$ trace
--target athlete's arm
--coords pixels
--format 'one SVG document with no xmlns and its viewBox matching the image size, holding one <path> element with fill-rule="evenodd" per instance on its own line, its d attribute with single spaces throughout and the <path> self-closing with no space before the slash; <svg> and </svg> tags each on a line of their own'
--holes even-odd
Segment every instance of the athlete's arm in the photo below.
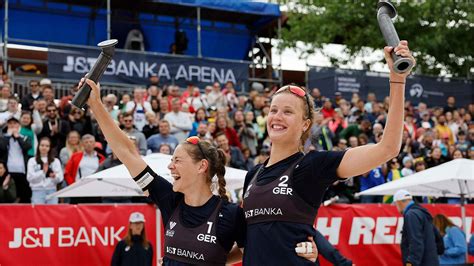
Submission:
<svg viewBox="0 0 474 266">
<path fill-rule="evenodd" d="M 90 86 L 92 90 L 89 98 L 88 103 L 109 145 L 118 158 L 128 169 L 132 177 L 135 177 L 141 173 L 147 166 L 145 162 L 141 157 L 133 142 L 128 138 L 126 134 L 122 132 L 103 105 L 101 100 L 99 86 L 91 80 L 87 79 L 85 82 Z M 80 83 L 84 83 L 82 79 Z"/>
<path fill-rule="evenodd" d="M 382 139 L 379 143 L 372 145 L 365 145 L 347 150 L 337 170 L 337 175 L 343 178 L 347 178 L 365 173 L 383 163 L 398 155 L 401 146 L 404 115 L 404 105 L 405 83 L 406 77 L 409 75 L 410 71 L 400 74 L 393 72 L 393 61 L 390 55 L 391 47 L 384 47 L 385 58 L 390 69 L 390 99 L 388 116 Z M 414 59 L 409 50 L 407 41 L 401 41 L 398 46 L 394 48 L 396 54 Z"/>
</svg>

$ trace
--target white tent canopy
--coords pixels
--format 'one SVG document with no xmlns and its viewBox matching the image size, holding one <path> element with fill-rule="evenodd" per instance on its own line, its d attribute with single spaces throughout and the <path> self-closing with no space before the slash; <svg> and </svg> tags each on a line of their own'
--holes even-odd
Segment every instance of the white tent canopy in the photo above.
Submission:
<svg viewBox="0 0 474 266">
<path fill-rule="evenodd" d="M 428 169 L 403 178 L 371 188 L 360 193 L 357 195 L 392 195 L 400 189 L 405 189 L 413 195 L 418 196 L 453 197 L 474 197 L 474 160 L 464 159 L 457 159 Z"/>
<path fill-rule="evenodd" d="M 142 191 L 134 181 L 126 168 L 123 164 L 96 173 L 92 175 L 83 178 L 79 181 L 51 195 L 51 197 L 117 197 L 144 196 Z M 170 172 L 167 167 L 171 159 L 170 155 L 155 153 L 143 157 L 146 163 L 159 175 L 172 182 Z M 227 182 L 226 188 L 229 190 L 235 190 L 243 187 L 245 176 L 247 171 L 226 167 L 226 173 L 225 177 Z"/>
</svg>

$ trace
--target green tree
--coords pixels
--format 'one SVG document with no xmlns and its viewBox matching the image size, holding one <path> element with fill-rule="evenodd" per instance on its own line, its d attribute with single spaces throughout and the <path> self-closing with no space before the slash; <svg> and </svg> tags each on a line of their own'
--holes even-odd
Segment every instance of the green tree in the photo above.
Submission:
<svg viewBox="0 0 474 266">
<path fill-rule="evenodd" d="M 394 2 L 398 15 L 394 22 L 400 38 L 408 40 L 417 60 L 416 72 L 421 74 L 439 75 L 442 70 L 456 77 L 472 77 L 474 66 L 473 60 L 474 54 L 474 1 L 436 0 L 411 1 L 411 0 Z M 295 48 L 297 41 L 301 41 L 309 45 L 310 49 L 302 52 L 309 55 L 329 43 L 344 44 L 351 60 L 362 51 L 363 46 L 378 49 L 386 45 L 379 29 L 376 17 L 376 1 L 372 0 L 345 1 L 341 0 L 296 0 L 289 5 L 287 26 L 282 31 L 282 42 L 280 48 Z M 335 67 L 344 62 L 337 58 L 330 58 Z"/>
</svg>

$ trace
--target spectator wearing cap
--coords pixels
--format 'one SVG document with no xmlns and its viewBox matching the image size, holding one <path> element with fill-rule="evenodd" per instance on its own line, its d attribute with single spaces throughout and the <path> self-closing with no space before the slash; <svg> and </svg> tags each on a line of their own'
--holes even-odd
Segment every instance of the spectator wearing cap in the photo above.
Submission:
<svg viewBox="0 0 474 266">
<path fill-rule="evenodd" d="M 95 151 L 95 146 L 96 142 L 94 136 L 87 134 L 82 136 L 81 140 L 83 147 L 83 151 L 80 151 L 73 154 L 66 165 L 64 173 L 64 178 L 69 186 L 82 178 L 92 174 L 96 172 L 100 164 L 106 159 L 103 155 Z"/>
<path fill-rule="evenodd" d="M 176 98 L 172 100 L 172 111 L 168 113 L 163 118 L 168 121 L 170 125 L 170 132 L 179 142 L 183 141 L 188 137 L 189 133 L 192 129 L 192 121 L 188 113 L 181 111 L 181 105 L 180 100 Z"/>
<path fill-rule="evenodd" d="M 334 95 L 334 103 L 333 107 L 336 108 L 338 107 L 341 101 L 342 99 L 343 101 L 342 94 L 341 92 L 335 92 Z"/>
<path fill-rule="evenodd" d="M 401 243 L 402 259 L 403 265 L 410 265 L 417 266 L 426 265 L 435 266 L 439 264 L 436 240 L 436 235 L 437 231 L 433 224 L 433 219 L 430 213 L 424 208 L 414 202 L 411 194 L 405 190 L 399 190 L 394 194 L 393 199 L 399 213 L 403 215 L 404 220 Z"/>
<path fill-rule="evenodd" d="M 38 99 L 42 98 L 42 95 L 40 85 L 38 81 L 36 80 L 30 80 L 29 83 L 29 90 L 30 92 L 21 98 L 22 110 L 32 111 L 34 106 L 33 105 L 34 101 L 38 100 Z"/>
<path fill-rule="evenodd" d="M 413 169 L 413 161 L 411 157 L 407 156 L 405 156 L 402 161 L 403 165 L 403 169 L 401 170 L 401 174 L 403 177 L 408 176 L 414 173 Z"/>
<path fill-rule="evenodd" d="M 151 244 L 147 239 L 145 227 L 145 218 L 143 214 L 139 212 L 132 212 L 129 218 L 129 225 L 126 236 L 122 240 L 118 242 L 113 254 L 111 262 L 111 266 L 126 266 L 130 265 L 143 266 L 151 266 L 153 259 L 153 248 Z"/>
<path fill-rule="evenodd" d="M 14 179 L 16 186 L 17 202 L 24 203 L 31 203 L 31 189 L 26 178 L 28 155 L 28 151 L 31 147 L 31 141 L 26 137 L 20 134 L 20 122 L 14 115 L 7 120 L 7 126 L 6 131 L 2 137 L 0 137 L 0 160 L 5 162 L 11 177 Z"/>
<path fill-rule="evenodd" d="M 434 122 L 431 118 L 430 113 L 427 111 L 422 111 L 424 112 L 420 112 L 420 115 L 421 119 L 418 119 L 416 125 L 417 127 L 421 127 L 427 129 L 433 128 L 434 126 Z"/>
<path fill-rule="evenodd" d="M 11 96 L 8 100 L 7 106 L 7 110 L 3 112 L 0 113 L 0 127 L 3 127 L 8 119 L 12 117 L 15 117 L 18 121 L 20 118 L 21 114 L 21 110 L 18 105 L 18 100 L 15 96 Z"/>
</svg>

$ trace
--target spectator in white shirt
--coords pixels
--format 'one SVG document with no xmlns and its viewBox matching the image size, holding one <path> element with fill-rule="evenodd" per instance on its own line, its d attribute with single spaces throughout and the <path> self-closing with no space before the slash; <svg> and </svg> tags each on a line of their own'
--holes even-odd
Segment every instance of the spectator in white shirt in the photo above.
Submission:
<svg viewBox="0 0 474 266">
<path fill-rule="evenodd" d="M 227 107 L 227 100 L 225 95 L 221 92 L 221 88 L 219 83 L 217 82 L 216 81 L 213 85 L 212 91 L 207 95 L 207 101 L 209 105 L 210 106 L 214 106 L 218 108 L 225 107 Z"/>
<path fill-rule="evenodd" d="M 134 124 L 137 129 L 137 130 L 142 131 L 143 127 L 147 124 L 145 115 L 147 111 L 152 111 L 151 105 L 149 102 L 145 101 L 144 95 L 145 91 L 145 89 L 141 88 L 135 88 L 134 91 L 134 100 L 127 103 L 126 108 L 126 113 L 129 113 L 133 115 L 134 120 Z"/>
<path fill-rule="evenodd" d="M 32 190 L 32 195 L 31 202 L 34 204 L 58 204 L 58 199 L 56 198 L 47 199 L 47 196 L 56 192 L 56 187 L 63 179 L 63 173 L 60 161 L 54 157 L 54 153 L 51 147 L 51 141 L 46 136 L 40 140 L 37 150 L 36 156 L 29 159 L 27 169 L 27 179 Z"/>
<path fill-rule="evenodd" d="M 190 118 L 188 113 L 180 111 L 181 105 L 179 99 L 176 98 L 172 100 L 172 111 L 166 114 L 164 118 L 166 120 L 170 123 L 171 128 L 171 132 L 178 140 L 180 142 L 184 141 L 188 136 L 189 132 L 192 128 L 192 122 Z"/>
<path fill-rule="evenodd" d="M 7 106 L 7 110 L 5 111 L 0 113 L 0 127 L 3 127 L 9 118 L 14 117 L 18 120 L 20 119 L 21 113 L 21 109 L 20 109 L 18 104 L 18 100 L 15 96 L 11 96 L 8 100 Z"/>
</svg>

